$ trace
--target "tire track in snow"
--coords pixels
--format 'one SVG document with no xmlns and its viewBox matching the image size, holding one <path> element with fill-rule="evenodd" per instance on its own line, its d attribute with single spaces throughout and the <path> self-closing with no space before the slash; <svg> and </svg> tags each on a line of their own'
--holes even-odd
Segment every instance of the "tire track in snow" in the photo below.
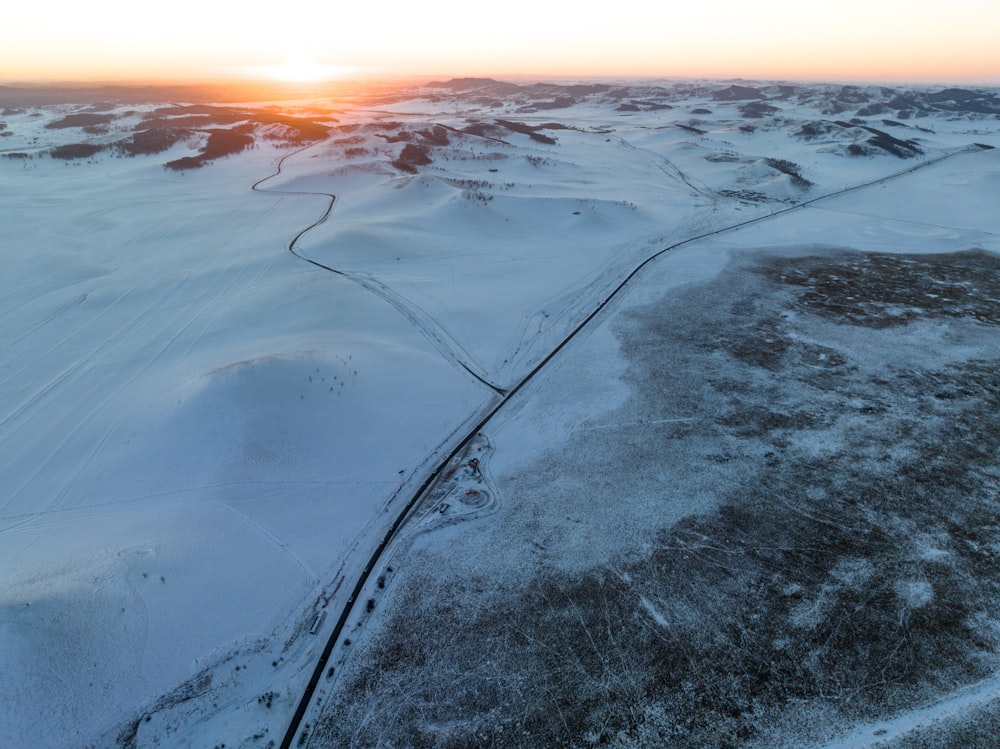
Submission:
<svg viewBox="0 0 1000 749">
<path fill-rule="evenodd" d="M 296 563 L 303 571 L 312 584 L 320 583 L 320 579 L 316 574 L 300 556 L 291 549 L 285 541 L 252 518 L 230 502 L 222 502 L 222 506 L 239 516 L 245 523 L 251 526 Z"/>
<path fill-rule="evenodd" d="M 270 272 L 280 256 L 270 252 L 268 260 L 244 286 L 244 293 L 234 296 L 227 294 L 236 284 L 236 279 L 229 283 L 225 288 L 215 295 L 210 306 L 217 311 L 212 316 L 204 320 L 201 331 L 190 341 L 183 356 L 185 358 L 191 355 L 219 319 L 233 308 L 247 294 L 257 285 L 258 281 Z M 265 212 L 261 218 L 263 220 L 272 214 L 282 203 L 284 199 L 279 199 L 271 209 Z M 229 301 L 220 305 L 215 304 L 225 295 L 230 297 Z M 249 272 L 249 267 L 245 267 L 239 274 L 240 279 Z"/>
<path fill-rule="evenodd" d="M 652 163 L 668 178 L 679 181 L 697 195 L 707 199 L 713 203 L 717 203 L 719 199 L 718 195 L 704 184 L 696 184 L 691 177 L 682 170 L 673 162 L 662 155 L 649 149 L 638 147 L 621 137 L 617 138 L 619 147 L 630 152 L 647 154 Z"/>
<path fill-rule="evenodd" d="M 949 721 L 990 703 L 1000 698 L 1000 674 L 956 691 L 952 695 L 930 705 L 904 712 L 891 719 L 863 724 L 813 749 L 872 749 L 911 734 L 918 734 L 922 731 Z"/>
<path fill-rule="evenodd" d="M 132 286 L 123 294 L 109 303 L 93 317 L 84 321 L 74 330 L 61 340 L 45 351 L 43 355 L 47 355 L 62 348 L 65 344 L 87 330 L 140 288 L 144 288 L 147 284 L 166 275 L 167 270 L 176 266 L 176 261 L 168 259 L 144 275 L 131 280 Z M 35 325 L 36 330 L 53 321 L 61 314 L 82 305 L 87 302 L 92 304 L 96 303 L 91 294 L 85 293 L 77 303 L 65 304 L 43 321 L 41 325 Z M 182 283 L 201 270 L 214 259 L 210 256 L 205 256 L 201 263 L 190 270 L 178 283 Z M 0 383 L 4 384 L 20 374 L 31 365 L 26 365 L 13 373 Z M 117 267 L 112 271 L 103 275 L 111 276 L 119 271 Z M 12 341 L 3 347 L 5 349 L 18 341 Z M 120 328 L 124 330 L 130 326 L 130 322 Z M 168 291 L 163 291 L 160 298 Z M 38 359 L 37 353 L 33 358 Z M 15 355 L 14 359 L 21 358 Z M 26 336 L 20 336 L 18 340 Z"/>
<path fill-rule="evenodd" d="M 896 223 L 936 229 L 942 229 L 952 231 L 971 231 L 981 235 L 993 237 L 1000 237 L 1000 234 L 982 229 L 969 229 L 965 227 L 958 227 L 945 224 L 924 222 L 913 219 L 881 215 L 855 210 L 838 210 L 834 208 L 826 207 L 816 207 L 816 209 L 841 215 L 857 216 L 865 218 L 872 218 Z"/>
<path fill-rule="evenodd" d="M 135 292 L 135 287 L 128 290 L 102 309 L 98 314 L 85 322 L 78 328 L 68 334 L 43 352 L 35 354 L 32 362 L 27 362 L 19 369 L 13 372 L 0 382 L 0 386 L 5 385 L 12 380 L 17 379 L 40 358 L 62 349 L 64 345 L 78 336 L 81 332 L 86 330 L 101 319 Z M 10 415 L 0 422 L 0 429 L 13 416 Z M 67 311 L 72 307 L 64 306 L 62 311 Z M 78 306 L 82 305 L 87 299 L 83 298 Z"/>
<path fill-rule="evenodd" d="M 103 341 L 89 352 L 78 358 L 58 375 L 40 388 L 0 421 L 0 430 L 42 399 L 68 378 L 108 349 L 113 350 L 125 340 L 136 332 L 136 327 L 146 320 L 157 315 L 163 309 L 169 309 L 169 301 L 177 295 L 185 283 L 211 263 L 213 259 L 209 254 L 203 262 L 192 268 L 162 291 L 131 318 L 109 331 Z M 81 332 L 91 327 L 136 293 L 139 286 L 132 286 L 93 317 L 49 348 L 43 356 L 59 350 L 66 344 L 79 336 Z M 140 280 L 147 281 L 162 275 L 164 270 L 175 263 L 166 262 Z M 3 380 L 4 385 L 33 365 L 29 362 L 19 370 Z M 16 432 L 15 427 L 7 436 Z"/>
<path fill-rule="evenodd" d="M 125 496 L 88 505 L 84 507 L 54 508 L 0 517 L 0 536 L 6 534 L 33 533 L 40 529 L 75 521 L 84 511 L 87 518 L 112 517 L 134 513 L 136 505 L 143 503 L 156 504 L 157 500 L 170 497 L 179 504 L 204 505 L 204 499 L 186 499 L 182 496 L 220 488 L 244 487 L 251 488 L 269 487 L 328 486 L 356 486 L 364 482 L 356 481 L 346 481 L 336 482 L 323 480 L 309 481 L 281 480 L 266 481 L 262 480 L 230 480 L 197 484 L 155 492 Z"/>
<path fill-rule="evenodd" d="M 82 321 L 78 327 L 44 351 L 40 356 L 46 356 L 61 349 L 69 342 L 78 337 L 111 312 L 120 304 L 146 285 L 166 275 L 168 269 L 176 267 L 176 261 L 169 259 L 144 275 L 132 280 L 133 286 L 89 319 Z M 6 342 L 0 349 L 1 353 L 57 319 L 62 315 L 88 303 L 95 304 L 91 293 L 83 293 L 76 299 L 64 304 L 16 338 Z M 162 292 L 157 299 L 166 299 L 184 283 L 201 274 L 217 260 L 216 253 L 206 253 L 198 264 L 189 269 L 170 289 Z M 244 261 L 240 256 L 236 256 L 227 266 L 219 270 L 219 275 L 229 278 L 228 272 Z M 4 385 L 20 375 L 31 366 L 30 362 L 3 378 L 0 385 Z M 245 268 L 238 275 L 230 280 L 223 291 L 216 293 L 215 299 L 220 298 L 224 292 L 233 287 L 249 269 Z M 262 222 L 277 209 L 277 204 L 258 217 L 258 223 Z M 15 360 L 25 358 L 15 353 L 12 358 L 0 365 L 1 370 Z M 241 234 L 219 245 L 224 249 L 241 238 Z M 128 330 L 137 318 L 120 327 L 119 333 Z M 274 261 L 271 256 L 266 267 L 270 268 Z M 36 360 L 40 357 L 36 352 L 32 359 Z"/>
<path fill-rule="evenodd" d="M 154 355 L 143 357 L 143 365 L 124 381 L 118 381 L 110 391 L 105 391 L 94 406 L 81 415 L 75 417 L 75 426 L 63 434 L 57 445 L 48 449 L 48 456 L 20 486 L 3 500 L 3 509 L 11 506 L 59 457 L 60 452 L 104 407 L 161 360 L 175 342 L 250 271 L 247 265 L 234 277 L 228 272 L 242 262 L 238 256 L 222 268 L 217 277 L 230 280 L 199 298 L 211 297 L 211 301 L 194 305 L 182 305 L 168 321 L 158 316 L 161 309 L 171 309 L 170 303 L 194 277 L 200 276 L 216 259 L 216 255 L 207 255 L 203 261 L 189 270 L 128 321 L 110 332 L 101 344 L 69 365 L 60 374 L 30 396 L 0 422 L 0 433 L 10 424 L 3 437 L 9 439 L 33 420 L 29 418 L 19 419 L 23 414 L 38 415 L 31 410 L 40 405 L 45 408 L 44 401 L 62 385 L 83 380 L 93 369 L 91 362 L 121 348 L 141 335 L 152 341 L 159 341 L 162 336 L 148 335 L 149 324 L 160 323 L 159 328 L 173 331 L 169 338 L 159 346 Z M 87 451 L 86 457 L 78 463 L 49 503 L 51 507 L 61 507 L 67 495 L 109 439 L 122 420 L 118 418 Z M 134 286 L 47 351 L 46 355 L 57 350 L 103 318 L 137 290 Z M 171 263 L 167 263 L 146 277 L 146 281 L 153 278 Z M 77 402 L 89 404 L 90 400 L 80 397 Z M 197 339 L 204 338 L 207 327 Z M 19 371 L 30 368 L 31 362 Z"/>
<path fill-rule="evenodd" d="M 229 263 L 218 275 L 230 279 L 213 293 L 204 295 L 212 297 L 207 301 L 199 300 L 199 304 L 186 308 L 194 311 L 182 326 L 176 329 L 166 342 L 159 349 L 153 357 L 145 359 L 144 365 L 130 377 L 113 390 L 90 411 L 50 454 L 47 464 L 54 460 L 58 451 L 86 424 L 110 402 L 144 374 L 154 367 L 187 331 L 204 317 L 205 312 L 216 307 L 218 301 L 226 296 L 249 273 L 249 265 L 245 264 L 237 274 L 229 274 L 242 261 L 238 258 Z M 55 508 L 62 507 L 64 499 L 109 440 L 124 418 L 120 417 L 110 426 L 88 452 L 83 461 L 77 464 L 72 476 L 67 480 L 50 505 Z M 201 331 L 190 343 L 184 356 L 190 355 L 211 328 L 211 324 L 236 302 L 233 301 L 204 324 Z M 265 268 L 256 274 L 255 279 L 260 277 L 273 262 L 273 257 Z M 184 311 L 174 316 L 173 321 L 182 321 L 185 315 Z M 204 262 L 198 269 L 206 267 Z"/>
<path fill-rule="evenodd" d="M 87 301 L 89 294 L 83 293 L 75 299 L 64 304 L 33 325 L 26 329 L 19 335 L 0 346 L 0 352 L 5 351 L 12 346 L 31 336 L 54 320 L 67 312 L 80 306 Z M 13 360 L 8 360 L 8 362 L 4 362 L 0 367 L 5 366 Z M 5 384 L 10 378 L 4 380 Z"/>
<path fill-rule="evenodd" d="M 488 380 L 484 368 L 476 362 L 472 356 L 434 317 L 406 298 L 370 276 L 350 272 L 335 268 L 303 255 L 296 246 L 303 236 L 325 222 L 335 206 L 336 196 L 330 193 L 301 191 L 292 191 L 262 188 L 262 184 L 280 175 L 284 161 L 313 147 L 310 145 L 283 156 L 278 162 L 274 173 L 257 181 L 251 186 L 251 190 L 265 194 L 322 196 L 328 198 L 328 204 L 318 219 L 298 232 L 288 245 L 288 251 L 300 259 L 316 267 L 344 278 L 360 285 L 396 309 L 450 362 L 502 397 L 507 391 Z"/>
<path fill-rule="evenodd" d="M 444 327 L 435 317 L 393 290 L 385 284 L 368 274 L 354 274 L 353 280 L 381 298 L 396 309 L 417 328 L 440 350 L 448 349 L 452 354 L 449 358 L 478 380 L 502 396 L 503 392 L 499 387 L 486 381 L 480 373 L 483 369 L 479 366 L 476 372 L 465 363 L 474 361 L 472 354 L 459 342 L 447 334 Z"/>
</svg>

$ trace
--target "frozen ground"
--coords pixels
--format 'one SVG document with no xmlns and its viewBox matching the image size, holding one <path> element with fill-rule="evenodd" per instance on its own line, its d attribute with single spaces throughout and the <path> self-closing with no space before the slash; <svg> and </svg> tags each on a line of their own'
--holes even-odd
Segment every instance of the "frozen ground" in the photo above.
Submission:
<svg viewBox="0 0 1000 749">
<path fill-rule="evenodd" d="M 651 262 L 553 362 L 504 404 L 475 447 L 483 466 L 463 469 L 395 549 L 337 651 L 301 742 L 315 746 L 788 745 L 930 740 L 932 730 L 954 737 L 990 712 L 996 659 L 994 499 L 997 493 L 998 217 L 1000 126 L 992 93 L 701 84 L 507 87 L 487 81 L 460 82 L 296 109 L 7 104 L 0 119 L 0 184 L 5 192 L 0 307 L 0 570 L 1 743 L 14 746 L 269 746 L 278 742 L 331 623 L 315 613 L 340 610 L 368 554 L 430 467 L 637 266 L 660 249 L 700 236 Z M 869 182 L 871 187 L 810 203 L 824 195 Z M 947 702 L 962 685 L 979 697 Z"/>
</svg>

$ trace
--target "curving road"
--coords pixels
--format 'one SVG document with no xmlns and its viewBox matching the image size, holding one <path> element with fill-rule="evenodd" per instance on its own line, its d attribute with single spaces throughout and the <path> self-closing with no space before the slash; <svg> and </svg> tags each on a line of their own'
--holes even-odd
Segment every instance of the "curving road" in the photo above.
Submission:
<svg viewBox="0 0 1000 749">
<path fill-rule="evenodd" d="M 307 150 L 316 144 L 312 144 L 286 154 L 278 161 L 275 172 L 257 181 L 251 187 L 252 191 L 285 195 L 305 195 L 326 197 L 329 201 L 325 209 L 313 223 L 300 230 L 288 244 L 287 250 L 300 259 L 318 268 L 345 278 L 362 286 L 395 308 L 419 330 L 447 359 L 500 396 L 506 395 L 506 390 L 486 379 L 485 369 L 475 363 L 472 354 L 435 321 L 433 317 L 418 306 L 403 297 L 372 277 L 353 273 L 332 267 L 304 255 L 297 249 L 297 245 L 303 236 L 325 222 L 335 206 L 336 196 L 330 193 L 303 191 L 291 191 L 262 188 L 262 184 L 280 175 L 286 160 Z"/>
</svg>

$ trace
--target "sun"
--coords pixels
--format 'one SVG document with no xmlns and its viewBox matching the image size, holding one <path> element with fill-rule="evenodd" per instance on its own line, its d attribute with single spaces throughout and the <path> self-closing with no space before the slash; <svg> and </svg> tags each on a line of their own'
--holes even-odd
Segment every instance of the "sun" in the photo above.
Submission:
<svg viewBox="0 0 1000 749">
<path fill-rule="evenodd" d="M 282 63 L 263 67 L 262 72 L 267 79 L 289 83 L 316 83 L 343 78 L 351 72 L 346 66 L 341 66 L 317 63 L 300 54 L 292 54 Z"/>
<path fill-rule="evenodd" d="M 301 55 L 293 55 L 282 63 L 272 66 L 271 73 L 275 79 L 288 82 L 308 83 L 321 81 L 325 71 L 323 66 L 313 62 Z"/>
</svg>

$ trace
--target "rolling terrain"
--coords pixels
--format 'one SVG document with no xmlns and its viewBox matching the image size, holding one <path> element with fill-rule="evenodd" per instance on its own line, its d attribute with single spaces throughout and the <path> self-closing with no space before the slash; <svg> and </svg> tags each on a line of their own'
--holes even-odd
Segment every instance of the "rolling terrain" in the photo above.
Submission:
<svg viewBox="0 0 1000 749">
<path fill-rule="evenodd" d="M 307 746 L 987 746 L 996 710 L 996 590 L 998 283 L 1000 97 L 996 91 L 748 82 L 591 82 L 520 85 L 485 79 L 460 79 L 290 103 L 219 102 L 102 90 L 88 100 L 0 89 L 0 179 L 6 198 L 0 321 L 0 566 L 4 573 L 0 626 L 0 744 L 59 746 Z"/>
</svg>

